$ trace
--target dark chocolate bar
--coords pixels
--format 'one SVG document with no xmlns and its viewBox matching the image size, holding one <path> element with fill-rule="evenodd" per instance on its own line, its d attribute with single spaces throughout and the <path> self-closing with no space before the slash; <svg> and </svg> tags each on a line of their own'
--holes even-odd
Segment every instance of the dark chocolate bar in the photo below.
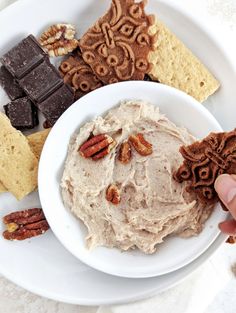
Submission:
<svg viewBox="0 0 236 313">
<path fill-rule="evenodd" d="M 14 100 L 25 96 L 25 94 L 23 90 L 19 85 L 18 83 L 7 69 L 3 66 L 1 66 L 0 69 L 0 84 L 7 94 L 11 100 Z"/>
<path fill-rule="evenodd" d="M 38 119 L 37 110 L 35 106 L 33 104 L 28 98 L 29 97 L 24 97 L 11 102 L 8 104 L 3 106 L 6 114 L 10 120 L 13 127 L 14 127 L 21 130 L 26 129 L 31 129 L 38 125 L 39 123 Z"/>
<path fill-rule="evenodd" d="M 39 109 L 42 113 L 50 125 L 54 125 L 57 120 L 62 114 L 74 101 L 74 93 L 72 89 L 68 86 L 64 84 L 63 86 L 62 86 L 58 89 L 50 96 L 44 101 L 41 103 L 37 105 Z"/>
<path fill-rule="evenodd" d="M 53 125 L 64 111 L 74 102 L 74 92 L 72 88 L 66 85 L 56 68 L 50 63 L 49 58 L 45 53 L 35 38 L 31 35 L 30 35 L 15 46 L 0 59 L 3 64 L 12 75 L 8 78 L 6 78 L 5 86 L 11 85 L 11 81 L 16 81 L 27 96 L 14 101 L 5 106 L 5 110 L 12 123 L 12 125 L 19 129 L 32 128 L 38 123 L 35 109 L 33 105 L 36 105 L 46 118 L 48 125 Z M 11 97 L 15 96 L 12 91 Z"/>
<path fill-rule="evenodd" d="M 46 58 L 48 58 L 47 54 L 43 50 L 37 40 L 33 35 L 29 35 L 10 50 L 0 59 L 1 63 L 5 66 L 12 75 L 18 79 L 23 77 L 38 65 Z"/>
<path fill-rule="evenodd" d="M 61 86 L 63 85 L 63 81 L 59 73 L 51 63 L 44 61 L 29 73 L 21 79 L 19 81 L 20 86 L 24 89 L 25 92 L 30 98 L 34 103 L 42 102 Z"/>
</svg>

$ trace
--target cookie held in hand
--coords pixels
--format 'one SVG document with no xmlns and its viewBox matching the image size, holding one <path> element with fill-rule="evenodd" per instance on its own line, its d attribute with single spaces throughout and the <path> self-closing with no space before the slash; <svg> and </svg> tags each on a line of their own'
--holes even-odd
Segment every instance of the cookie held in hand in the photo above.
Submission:
<svg viewBox="0 0 236 313">
<path fill-rule="evenodd" d="M 184 181 L 190 181 L 186 191 L 196 193 L 200 201 L 204 203 L 214 203 L 220 200 L 214 188 L 214 183 L 217 177 L 222 174 L 236 174 L 236 129 L 230 132 L 211 133 L 204 139 L 202 141 L 196 142 L 188 146 L 183 146 L 179 149 L 184 159 L 184 162 L 174 174 L 174 179 L 180 183 Z"/>
</svg>

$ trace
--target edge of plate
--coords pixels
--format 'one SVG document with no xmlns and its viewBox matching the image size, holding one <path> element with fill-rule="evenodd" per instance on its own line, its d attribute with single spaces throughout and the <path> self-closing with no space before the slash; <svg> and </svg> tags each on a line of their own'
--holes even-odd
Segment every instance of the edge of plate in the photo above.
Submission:
<svg viewBox="0 0 236 313">
<path fill-rule="evenodd" d="M 45 295 L 45 291 L 41 289 L 33 288 L 23 283 L 18 281 L 12 277 L 10 273 L 0 271 L 1 275 L 2 275 L 19 286 L 33 293 L 53 300 L 71 304 L 84 305 L 88 306 L 103 305 L 120 304 L 144 299 L 150 297 L 154 295 L 158 292 L 162 292 L 167 290 L 175 286 L 183 281 L 193 273 L 199 266 L 204 264 L 216 251 L 226 240 L 227 236 L 221 233 L 215 240 L 209 248 L 197 259 L 181 270 L 183 270 L 192 264 L 196 263 L 194 269 L 188 273 L 187 273 L 180 279 L 159 291 L 154 288 L 154 290 L 141 293 L 137 294 L 136 296 L 128 297 L 124 300 L 123 298 L 119 298 L 114 301 L 108 301 L 103 299 L 99 302 L 89 301 L 76 298 L 71 300 L 65 299 L 56 295 L 50 294 Z M 205 21 L 203 28 L 201 21 L 201 18 L 195 16 L 188 11 L 180 7 L 180 5 L 169 0 L 157 0 L 161 3 L 175 10 L 179 13 L 185 16 L 193 22 L 199 29 L 208 34 L 208 36 L 218 48 L 221 52 L 228 60 L 231 65 L 236 76 L 236 63 L 233 57 L 233 49 L 232 45 L 229 40 L 225 40 L 225 45 L 232 49 L 222 49 L 222 43 L 219 39 L 225 36 L 219 36 L 219 33 L 225 35 L 220 27 L 213 31 L 213 26 L 208 26 Z M 16 2 L 11 4 L 0 12 L 0 18 L 12 10 L 23 5 L 32 4 L 33 0 L 19 0 Z M 232 53 L 228 52 L 232 50 Z M 46 0 L 41 0 L 42 2 Z M 207 257 L 204 259 L 205 255 Z"/>
</svg>

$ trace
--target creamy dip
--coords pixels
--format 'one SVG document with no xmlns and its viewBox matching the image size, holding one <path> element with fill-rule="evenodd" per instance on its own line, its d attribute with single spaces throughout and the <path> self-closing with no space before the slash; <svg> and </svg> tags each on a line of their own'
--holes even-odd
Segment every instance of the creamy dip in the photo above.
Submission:
<svg viewBox="0 0 236 313">
<path fill-rule="evenodd" d="M 111 110 L 103 117 L 99 117 L 81 127 L 79 133 L 71 138 L 61 184 L 62 195 L 65 206 L 71 210 L 86 226 L 88 230 L 86 241 L 88 248 L 93 248 L 97 246 L 116 247 L 122 250 L 127 250 L 131 248 L 137 248 L 148 254 L 155 253 L 157 244 L 160 244 L 167 235 L 186 237 L 194 236 L 200 233 L 206 220 L 212 211 L 212 207 L 205 207 L 198 202 L 197 198 L 185 191 L 186 183 L 180 184 L 173 180 L 172 174 L 181 164 L 183 160 L 179 150 L 180 146 L 190 144 L 196 140 L 186 129 L 178 127 L 159 112 L 157 107 L 142 101 L 125 101 L 115 108 Z M 116 147 L 103 159 L 96 161 L 82 157 L 78 151 L 81 145 L 87 140 L 91 134 L 107 134 L 116 140 Z M 127 140 L 130 134 L 142 133 L 147 141 L 153 145 L 153 154 L 146 156 L 142 156 L 132 149 L 132 156 L 129 164 L 122 164 L 118 159 L 118 153 L 121 143 Z M 121 201 L 117 206 L 106 200 L 106 192 L 108 185 L 116 183 L 121 193 Z"/>
</svg>

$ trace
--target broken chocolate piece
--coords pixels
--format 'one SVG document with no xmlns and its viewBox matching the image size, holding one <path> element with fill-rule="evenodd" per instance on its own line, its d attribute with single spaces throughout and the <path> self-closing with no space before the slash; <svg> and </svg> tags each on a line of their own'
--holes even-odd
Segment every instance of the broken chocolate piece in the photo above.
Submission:
<svg viewBox="0 0 236 313">
<path fill-rule="evenodd" d="M 69 86 L 64 84 L 52 94 L 45 100 L 37 105 L 38 108 L 42 113 L 46 119 L 48 124 L 50 125 L 54 125 L 57 120 L 62 114 L 74 101 L 74 94 L 73 90 Z"/>
<path fill-rule="evenodd" d="M 24 39 L 15 46 L 9 51 L 0 59 L 1 63 L 5 66 L 12 75 L 18 79 L 23 77 L 43 61 L 47 56 L 46 54 L 39 44 L 36 39 L 33 35 L 30 35 Z"/>
<path fill-rule="evenodd" d="M 44 101 L 47 98 L 56 90 L 63 85 L 63 81 L 59 73 L 52 64 L 51 65 L 48 61 L 44 61 L 29 73 L 21 79 L 19 81 L 20 86 L 24 89 L 25 93 L 29 96 L 31 100 L 35 103 Z"/>
<path fill-rule="evenodd" d="M 211 133 L 204 139 L 202 141 L 196 142 L 188 146 L 183 146 L 179 149 L 184 159 L 184 162 L 174 174 L 175 180 L 179 182 L 190 181 L 186 191 L 195 193 L 201 202 L 209 204 L 213 204 L 219 200 L 218 196 L 214 188 L 214 183 L 217 177 L 222 174 L 236 174 L 236 129 L 230 132 Z"/>
<path fill-rule="evenodd" d="M 25 94 L 23 90 L 19 85 L 18 83 L 7 69 L 3 66 L 1 66 L 0 69 L 0 84 L 7 94 L 11 100 L 14 100 L 25 96 Z"/>
<path fill-rule="evenodd" d="M 14 127 L 21 130 L 24 129 L 31 129 L 38 125 L 39 123 L 37 114 L 37 110 L 34 106 L 32 102 L 26 97 L 24 97 L 11 102 L 8 104 L 3 106 L 6 114 L 10 120 L 13 127 Z"/>
</svg>

